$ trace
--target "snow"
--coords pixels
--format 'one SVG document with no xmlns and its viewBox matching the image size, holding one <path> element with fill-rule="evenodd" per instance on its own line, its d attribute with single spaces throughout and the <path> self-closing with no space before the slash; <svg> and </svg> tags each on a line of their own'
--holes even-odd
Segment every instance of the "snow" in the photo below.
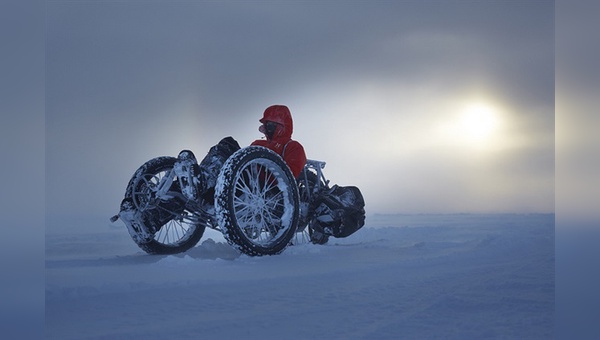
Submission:
<svg viewBox="0 0 600 340">
<path fill-rule="evenodd" d="M 512 214 L 484 215 L 457 214 L 453 215 L 372 215 L 367 217 L 365 227 L 345 239 L 331 239 L 327 245 L 302 244 L 289 247 L 280 255 L 263 257 L 246 257 L 229 246 L 218 232 L 208 229 L 199 244 L 186 253 L 175 256 L 149 256 L 137 248 L 123 225 L 90 219 L 88 226 L 95 229 L 95 233 L 77 232 L 74 225 L 54 228 L 46 236 L 46 336 L 50 339 L 109 339 L 119 338 L 184 339 L 212 338 L 223 339 L 308 339 L 470 338 L 552 338 L 554 334 L 554 214 Z"/>
</svg>

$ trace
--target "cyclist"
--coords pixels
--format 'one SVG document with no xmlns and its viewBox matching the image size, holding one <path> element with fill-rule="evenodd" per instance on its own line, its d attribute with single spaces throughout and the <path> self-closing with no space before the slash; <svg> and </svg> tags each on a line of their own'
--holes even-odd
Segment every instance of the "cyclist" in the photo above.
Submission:
<svg viewBox="0 0 600 340">
<path fill-rule="evenodd" d="M 183 194 L 190 199 L 197 199 L 200 195 L 208 202 L 212 204 L 216 180 L 221 168 L 227 159 L 236 151 L 240 149 L 239 144 L 231 137 L 225 137 L 218 144 L 212 147 L 199 165 L 192 151 L 183 149 L 178 156 L 178 161 L 174 164 L 174 169 L 180 179 L 180 185 Z M 294 177 L 298 178 L 307 161 L 303 146 L 298 142 L 291 139 L 293 128 L 293 121 L 290 111 L 286 105 L 272 105 L 264 111 L 263 116 L 259 121 L 263 124 L 259 127 L 259 131 L 265 134 L 266 139 L 255 140 L 252 144 L 269 148 L 281 156 L 289 167 Z"/>
<path fill-rule="evenodd" d="M 297 141 L 292 139 L 293 127 L 293 122 L 290 110 L 287 106 L 281 105 L 272 105 L 265 110 L 263 116 L 259 121 L 262 125 L 259 127 L 259 131 L 265 135 L 266 139 L 258 139 L 250 144 L 266 147 L 274 151 L 282 157 L 292 172 L 294 177 L 298 178 L 306 163 L 306 156 L 303 146 Z"/>
</svg>

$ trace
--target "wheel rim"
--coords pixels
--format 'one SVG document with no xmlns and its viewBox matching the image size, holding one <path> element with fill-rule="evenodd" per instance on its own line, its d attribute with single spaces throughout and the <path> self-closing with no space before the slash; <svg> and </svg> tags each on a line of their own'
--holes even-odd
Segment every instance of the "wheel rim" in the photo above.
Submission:
<svg viewBox="0 0 600 340">
<path fill-rule="evenodd" d="M 292 226 L 294 210 L 293 197 L 289 189 L 293 184 L 288 182 L 287 178 L 276 163 L 268 159 L 259 158 L 246 163 L 236 176 L 234 184 L 233 212 L 240 230 L 246 239 L 252 243 L 261 246 L 266 246 L 278 240 Z"/>
<path fill-rule="evenodd" d="M 183 214 L 179 214 L 176 218 L 169 221 L 156 232 L 154 236 L 154 240 L 166 246 L 176 246 L 188 240 L 193 234 L 197 227 L 193 219 L 187 216 L 187 211 Z"/>
</svg>

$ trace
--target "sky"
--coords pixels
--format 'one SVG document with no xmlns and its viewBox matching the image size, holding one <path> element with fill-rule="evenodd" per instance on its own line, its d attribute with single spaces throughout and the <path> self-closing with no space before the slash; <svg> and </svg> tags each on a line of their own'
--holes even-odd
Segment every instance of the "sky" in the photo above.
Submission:
<svg viewBox="0 0 600 340">
<path fill-rule="evenodd" d="M 190 149 L 200 158 L 222 137 L 233 136 L 243 146 L 260 137 L 258 120 L 267 106 L 280 103 L 290 107 L 294 120 L 294 138 L 304 145 L 308 158 L 326 161 L 325 175 L 335 184 L 359 186 L 365 197 L 367 213 L 405 213 L 554 212 L 555 178 L 555 96 L 554 3 L 549 1 L 442 1 L 306 2 L 74 1 L 48 1 L 46 5 L 45 54 L 45 176 L 47 222 L 77 216 L 110 216 L 116 212 L 129 178 L 140 165 L 151 158 Z"/>
</svg>

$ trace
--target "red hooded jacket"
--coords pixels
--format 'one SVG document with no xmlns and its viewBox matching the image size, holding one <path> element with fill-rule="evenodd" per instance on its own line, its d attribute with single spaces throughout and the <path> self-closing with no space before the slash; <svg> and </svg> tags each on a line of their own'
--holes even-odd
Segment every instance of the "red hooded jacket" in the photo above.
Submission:
<svg viewBox="0 0 600 340">
<path fill-rule="evenodd" d="M 293 120 L 289 109 L 283 105 L 274 105 L 267 108 L 264 112 L 263 118 L 259 120 L 263 124 L 268 121 L 277 123 L 278 125 L 273 135 L 272 139 L 264 139 L 256 140 L 250 145 L 264 146 L 278 153 L 284 160 L 292 172 L 295 178 L 298 178 L 306 162 L 306 156 L 303 146 L 298 142 L 291 139 L 293 131 Z M 259 131 L 264 132 L 261 125 Z"/>
</svg>

